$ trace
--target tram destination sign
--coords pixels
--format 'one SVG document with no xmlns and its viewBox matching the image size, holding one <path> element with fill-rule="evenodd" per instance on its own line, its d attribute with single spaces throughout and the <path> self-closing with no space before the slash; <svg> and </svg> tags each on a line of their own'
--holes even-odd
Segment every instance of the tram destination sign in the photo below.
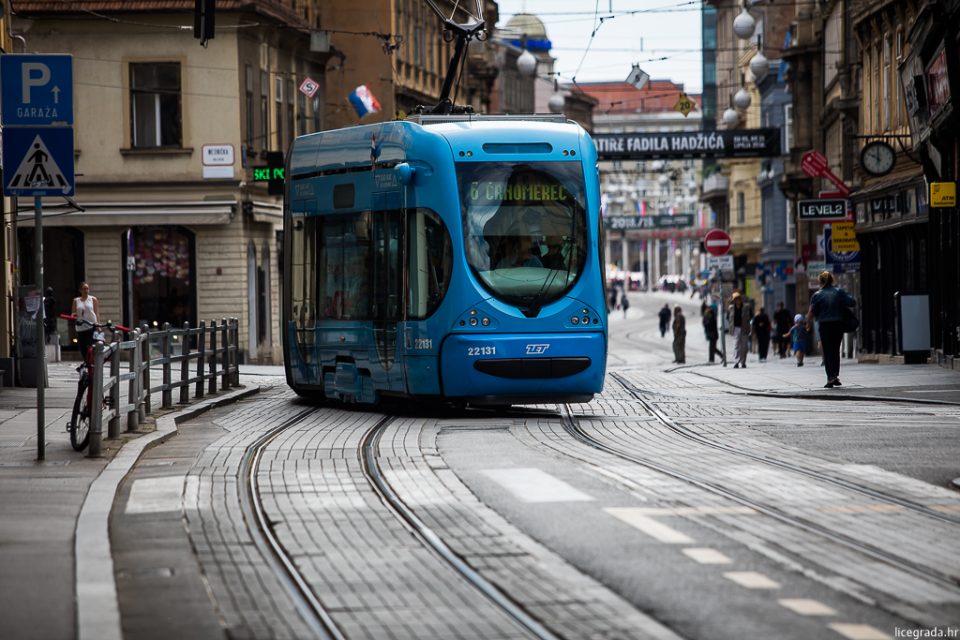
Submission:
<svg viewBox="0 0 960 640">
<path fill-rule="evenodd" d="M 592 136 L 597 148 L 599 159 L 604 160 L 631 159 L 638 160 L 672 158 L 723 158 L 746 157 L 772 157 L 781 155 L 781 131 L 773 128 L 747 129 L 706 131 L 646 132 L 609 134 L 599 133 Z"/>
<path fill-rule="evenodd" d="M 604 224 L 607 229 L 625 230 L 642 229 L 668 229 L 692 227 L 694 220 L 694 214 L 678 214 L 674 215 L 624 216 L 612 216 L 604 218 Z"/>
</svg>

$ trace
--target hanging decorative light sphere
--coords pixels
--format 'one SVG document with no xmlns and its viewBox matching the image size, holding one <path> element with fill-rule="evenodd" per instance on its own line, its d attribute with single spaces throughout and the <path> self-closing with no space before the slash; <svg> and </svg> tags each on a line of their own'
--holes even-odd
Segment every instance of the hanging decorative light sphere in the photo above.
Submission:
<svg viewBox="0 0 960 640">
<path fill-rule="evenodd" d="M 722 122 L 725 126 L 729 128 L 733 128 L 737 126 L 740 122 L 740 118 L 739 113 L 732 107 L 725 110 L 722 116 Z"/>
<path fill-rule="evenodd" d="M 733 99 L 734 105 L 738 110 L 747 110 L 751 104 L 752 100 L 750 93 L 744 88 L 740 88 L 735 94 Z"/>
<path fill-rule="evenodd" d="M 548 99 L 548 107 L 551 113 L 562 113 L 564 109 L 565 99 L 562 93 L 556 92 Z"/>
<path fill-rule="evenodd" d="M 762 52 L 758 52 L 749 62 L 749 68 L 754 77 L 754 82 L 758 83 L 762 82 L 769 72 L 769 61 Z"/>
<path fill-rule="evenodd" d="M 527 76 L 532 76 L 535 74 L 537 65 L 537 59 L 527 50 L 525 49 L 517 59 L 517 68 L 520 74 Z"/>
<path fill-rule="evenodd" d="M 756 21 L 750 13 L 744 8 L 740 14 L 734 19 L 733 28 L 735 35 L 739 38 L 745 40 L 753 36 L 756 25 Z"/>
</svg>

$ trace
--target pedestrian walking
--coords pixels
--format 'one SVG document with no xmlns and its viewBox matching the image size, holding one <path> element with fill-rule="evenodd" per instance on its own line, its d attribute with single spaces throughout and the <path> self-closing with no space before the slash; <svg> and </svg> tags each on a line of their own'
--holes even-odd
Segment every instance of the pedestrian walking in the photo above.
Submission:
<svg viewBox="0 0 960 640">
<path fill-rule="evenodd" d="M 785 308 L 784 303 L 781 301 L 777 303 L 773 319 L 775 327 L 775 334 L 778 338 L 777 343 L 778 356 L 782 359 L 786 357 L 786 353 L 790 345 L 790 339 L 784 336 L 790 332 L 792 325 L 792 316 L 789 310 Z"/>
<path fill-rule="evenodd" d="M 624 291 L 621 297 L 621 307 L 623 311 L 624 317 L 625 319 L 627 316 L 627 312 L 629 308 L 630 304 L 628 296 L 626 291 Z"/>
<path fill-rule="evenodd" d="M 43 299 L 43 306 L 44 314 L 43 318 L 45 339 L 45 344 L 53 344 L 53 337 L 56 332 L 57 324 L 57 315 L 56 310 L 57 302 L 54 293 L 53 287 L 47 287 Z"/>
<path fill-rule="evenodd" d="M 616 287 L 612 285 L 611 289 L 609 301 L 609 308 L 608 312 L 613 312 L 617 307 L 618 293 Z"/>
<path fill-rule="evenodd" d="M 728 326 L 733 337 L 734 349 L 735 368 L 746 368 L 746 361 L 748 349 L 748 338 L 750 331 L 750 322 L 749 311 L 744 304 L 742 295 L 738 292 L 734 292 L 728 310 Z"/>
<path fill-rule="evenodd" d="M 842 385 L 839 378 L 840 362 L 840 346 L 844 332 L 845 316 L 856 303 L 853 297 L 843 289 L 835 287 L 832 273 L 823 270 L 818 277 L 821 288 L 812 298 L 806 318 L 812 322 L 815 318 L 819 327 L 819 337 L 822 349 L 823 360 L 827 381 L 824 387 L 831 388 Z"/>
<path fill-rule="evenodd" d="M 93 343 L 93 324 L 99 324 L 99 300 L 90 294 L 90 286 L 85 282 L 81 282 L 79 288 L 80 295 L 73 300 L 71 313 L 75 318 L 86 322 L 76 324 L 77 342 L 81 356 L 81 360 L 86 357 L 87 350 Z"/>
<path fill-rule="evenodd" d="M 719 338 L 719 334 L 717 322 L 717 318 L 714 306 L 708 306 L 704 312 L 702 322 L 708 346 L 708 360 L 711 364 L 715 362 L 715 355 L 720 355 L 722 364 L 726 364 L 722 353 L 717 347 L 717 341 Z"/>
<path fill-rule="evenodd" d="M 686 334 L 685 317 L 681 308 L 678 304 L 674 310 L 672 329 L 673 331 L 673 349 L 675 358 L 674 362 L 680 364 L 685 364 L 685 340 Z"/>
<path fill-rule="evenodd" d="M 659 326 L 661 337 L 664 337 L 670 325 L 671 314 L 668 303 L 658 312 L 659 322 Z"/>
<path fill-rule="evenodd" d="M 782 335 L 783 338 L 792 340 L 792 347 L 798 367 L 804 366 L 804 357 L 809 348 L 809 328 L 802 314 L 796 314 L 794 318 L 794 322 L 789 331 Z"/>
<path fill-rule="evenodd" d="M 771 334 L 771 319 L 762 306 L 751 321 L 753 334 L 755 335 L 758 349 L 758 357 L 760 362 L 765 362 L 767 358 Z"/>
</svg>

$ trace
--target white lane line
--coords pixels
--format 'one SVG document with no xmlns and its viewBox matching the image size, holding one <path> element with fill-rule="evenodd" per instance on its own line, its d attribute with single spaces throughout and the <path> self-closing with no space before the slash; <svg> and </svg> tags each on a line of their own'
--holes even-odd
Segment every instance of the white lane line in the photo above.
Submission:
<svg viewBox="0 0 960 640">
<path fill-rule="evenodd" d="M 700 506 L 696 507 L 647 508 L 638 509 L 643 515 L 654 516 L 684 516 L 707 515 L 724 515 L 755 514 L 755 510 L 749 507 L 739 506 Z"/>
<path fill-rule="evenodd" d="M 851 640 L 890 640 L 892 637 L 871 626 L 864 624 L 836 623 L 832 623 L 828 625 L 840 635 Z"/>
<path fill-rule="evenodd" d="M 485 469 L 481 472 L 502 486 L 523 502 L 532 503 L 582 501 L 593 501 L 592 497 L 574 488 L 565 482 L 548 474 L 540 469 L 532 468 Z"/>
<path fill-rule="evenodd" d="M 132 483 L 125 509 L 125 514 L 140 514 L 179 511 L 181 507 L 181 494 L 183 490 L 184 476 L 166 476 L 138 479 Z"/>
<path fill-rule="evenodd" d="M 694 544 L 694 540 L 686 535 L 644 514 L 644 509 L 638 508 L 605 508 L 606 512 L 620 520 L 636 528 L 647 535 L 661 542 L 669 544 Z"/>
<path fill-rule="evenodd" d="M 722 553 L 714 549 L 708 548 L 687 548 L 682 550 L 684 554 L 700 564 L 730 564 L 732 561 Z"/>
<path fill-rule="evenodd" d="M 798 614 L 808 616 L 832 616 L 836 614 L 836 611 L 828 606 L 816 600 L 810 599 L 778 599 L 780 605 L 793 611 Z"/>
<path fill-rule="evenodd" d="M 748 589 L 779 589 L 780 585 L 766 576 L 757 572 L 745 571 L 743 572 L 730 572 L 724 573 L 724 577 Z"/>
</svg>

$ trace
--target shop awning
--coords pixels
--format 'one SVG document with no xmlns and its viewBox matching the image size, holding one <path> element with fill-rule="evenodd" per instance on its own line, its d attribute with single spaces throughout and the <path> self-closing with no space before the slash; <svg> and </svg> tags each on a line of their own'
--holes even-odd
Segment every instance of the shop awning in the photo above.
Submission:
<svg viewBox="0 0 960 640">
<path fill-rule="evenodd" d="M 210 201 L 167 202 L 76 202 L 85 210 L 81 211 L 64 202 L 48 205 L 45 200 L 43 208 L 43 225 L 53 227 L 121 227 L 125 226 L 182 225 L 188 226 L 228 224 L 236 215 L 239 204 L 237 200 L 216 200 Z M 34 210 L 32 206 L 25 206 L 28 199 L 21 199 L 18 208 L 17 225 L 29 227 L 34 225 Z"/>
</svg>

